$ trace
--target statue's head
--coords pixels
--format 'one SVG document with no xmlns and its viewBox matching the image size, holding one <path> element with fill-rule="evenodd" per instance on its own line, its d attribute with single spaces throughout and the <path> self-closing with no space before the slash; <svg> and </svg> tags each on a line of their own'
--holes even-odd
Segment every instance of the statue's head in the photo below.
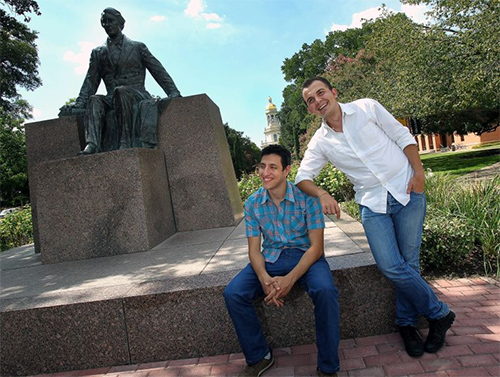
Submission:
<svg viewBox="0 0 500 377">
<path fill-rule="evenodd" d="M 123 17 L 120 12 L 113 8 L 110 7 L 103 10 L 101 14 L 101 24 L 102 26 L 110 37 L 113 37 L 121 33 L 124 27 L 125 21 Z"/>
</svg>

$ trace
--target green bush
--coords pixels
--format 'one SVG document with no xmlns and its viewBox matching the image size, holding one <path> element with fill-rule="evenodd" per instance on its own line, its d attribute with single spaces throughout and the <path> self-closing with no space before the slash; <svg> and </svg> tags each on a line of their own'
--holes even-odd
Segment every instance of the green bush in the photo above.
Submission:
<svg viewBox="0 0 500 377">
<path fill-rule="evenodd" d="M 327 164 L 322 170 L 318 176 L 314 181 L 317 185 L 331 194 L 339 202 L 351 200 L 354 196 L 353 186 L 344 174 L 335 168 L 331 164 Z M 258 173 L 257 172 L 250 174 L 244 174 L 238 183 L 238 186 L 241 199 L 243 202 L 254 192 L 261 187 L 261 182 Z M 291 182 L 294 182 L 298 169 L 299 164 L 295 161 L 292 165 L 288 178 Z"/>
<path fill-rule="evenodd" d="M 420 257 L 420 263 L 422 270 L 426 273 L 443 273 L 447 274 L 451 273 L 472 274 L 480 272 L 482 263 L 481 253 L 475 243 L 475 239 L 474 230 L 467 220 L 459 217 L 451 218 L 436 211 L 430 211 L 424 223 L 422 242 Z"/>
<path fill-rule="evenodd" d="M 31 206 L 25 206 L 21 210 L 8 214 L 5 218 L 0 220 L 0 251 L 3 251 L 27 244 L 33 243 L 33 230 L 31 214 Z"/>
</svg>

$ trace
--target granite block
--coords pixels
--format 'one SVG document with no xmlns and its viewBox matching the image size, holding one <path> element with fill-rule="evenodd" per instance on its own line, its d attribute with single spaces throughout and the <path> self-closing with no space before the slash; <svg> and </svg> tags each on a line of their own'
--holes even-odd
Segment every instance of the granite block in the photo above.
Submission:
<svg viewBox="0 0 500 377">
<path fill-rule="evenodd" d="M 131 363 L 141 363 L 162 360 L 208 356 L 233 352 L 239 348 L 234 329 L 227 313 L 222 295 L 223 287 L 217 286 L 210 288 L 126 298 L 124 304 L 130 347 Z"/>
<path fill-rule="evenodd" d="M 243 217 L 243 210 L 237 186 L 236 178 L 219 109 L 206 94 L 173 99 L 159 117 L 158 140 L 158 149 L 165 152 L 165 156 L 176 224 L 178 232 L 233 226 Z"/>
<path fill-rule="evenodd" d="M 162 153 L 156 150 L 136 148 L 87 156 L 62 159 L 40 163 L 34 167 L 32 176 L 37 188 L 37 209 L 39 240 L 43 263 L 54 263 L 71 260 L 108 256 L 149 250 L 176 232 L 165 170 L 165 163 Z"/>
<path fill-rule="evenodd" d="M 4 312 L 0 313 L 0 331 L 2 339 L 0 343 L 0 375 L 5 376 L 23 376 L 35 374 L 57 372 L 79 369 L 87 369 L 115 365 L 125 364 L 129 362 L 126 333 L 124 325 L 122 304 L 120 300 L 92 302 L 83 304 L 59 306 L 29 310 Z"/>
<path fill-rule="evenodd" d="M 85 142 L 84 122 L 83 117 L 71 116 L 46 121 L 27 123 L 25 127 L 28 170 L 29 185 L 30 191 L 30 199 L 32 210 L 32 216 L 35 250 L 38 254 L 40 252 L 39 243 L 37 205 L 37 189 L 36 184 L 32 178 L 32 170 L 35 165 L 41 162 L 54 160 L 76 156 L 79 151 L 83 149 Z"/>
</svg>

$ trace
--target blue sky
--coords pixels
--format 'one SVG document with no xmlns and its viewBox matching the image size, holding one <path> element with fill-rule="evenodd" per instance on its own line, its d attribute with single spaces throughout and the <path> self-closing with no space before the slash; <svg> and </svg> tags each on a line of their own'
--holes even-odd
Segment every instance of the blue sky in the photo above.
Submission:
<svg viewBox="0 0 500 377">
<path fill-rule="evenodd" d="M 266 125 L 265 109 L 270 95 L 279 109 L 283 100 L 282 91 L 287 84 L 282 77 L 281 66 L 284 60 L 300 50 L 303 43 L 310 43 L 317 39 L 323 40 L 329 31 L 361 26 L 361 18 L 376 18 L 382 2 L 392 10 L 405 12 L 417 22 L 424 22 L 424 8 L 405 6 L 396 0 L 110 0 L 37 0 L 43 15 L 32 17 L 29 27 L 39 32 L 37 43 L 40 61 L 39 73 L 44 85 L 32 92 L 21 91 L 22 96 L 34 107 L 34 121 L 57 118 L 58 110 L 69 98 L 77 97 L 86 72 L 91 49 L 105 42 L 106 35 L 100 24 L 100 14 L 105 7 L 113 7 L 119 10 L 127 21 L 123 33 L 132 39 L 144 42 L 172 76 L 183 96 L 205 93 L 219 106 L 223 120 L 235 129 L 241 131 L 259 146 L 264 137 L 263 131 Z M 145 86 L 151 94 L 166 96 L 149 74 Z M 104 93 L 104 86 L 101 82 L 100 93 Z"/>
</svg>

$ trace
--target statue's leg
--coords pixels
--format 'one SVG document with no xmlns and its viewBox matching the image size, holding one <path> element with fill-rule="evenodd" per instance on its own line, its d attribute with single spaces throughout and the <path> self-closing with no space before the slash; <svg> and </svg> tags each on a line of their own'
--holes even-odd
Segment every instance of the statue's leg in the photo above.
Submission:
<svg viewBox="0 0 500 377">
<path fill-rule="evenodd" d="M 89 98 L 87 106 L 87 115 L 85 118 L 85 123 L 86 145 L 85 149 L 80 153 L 85 154 L 93 154 L 101 151 L 101 143 L 102 133 L 105 122 L 105 116 L 106 112 L 110 107 L 110 99 L 102 95 L 94 95 Z"/>
<path fill-rule="evenodd" d="M 151 98 L 148 92 L 138 90 L 134 88 L 123 86 L 118 86 L 113 93 L 113 105 L 116 112 L 118 126 L 121 128 L 121 134 L 120 149 L 124 149 L 132 147 L 138 146 L 136 132 L 135 128 L 137 123 L 138 115 L 138 105 L 140 101 Z"/>
</svg>

